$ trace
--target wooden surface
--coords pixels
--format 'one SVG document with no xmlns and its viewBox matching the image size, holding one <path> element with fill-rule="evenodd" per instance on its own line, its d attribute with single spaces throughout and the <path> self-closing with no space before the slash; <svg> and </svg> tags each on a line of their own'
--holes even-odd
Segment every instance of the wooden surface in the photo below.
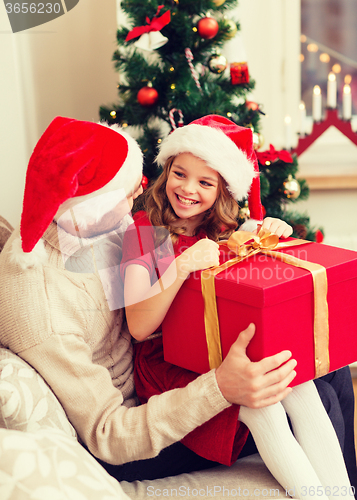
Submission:
<svg viewBox="0 0 357 500">
<path fill-rule="evenodd" d="M 352 176 L 305 176 L 304 179 L 306 180 L 310 190 L 328 190 L 351 189 L 357 189 L 357 175 Z"/>
</svg>

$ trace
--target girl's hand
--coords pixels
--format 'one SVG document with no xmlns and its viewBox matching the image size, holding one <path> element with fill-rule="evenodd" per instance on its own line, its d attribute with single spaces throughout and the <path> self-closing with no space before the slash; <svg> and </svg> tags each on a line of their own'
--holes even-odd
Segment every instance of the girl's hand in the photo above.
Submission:
<svg viewBox="0 0 357 500">
<path fill-rule="evenodd" d="M 293 233 L 293 228 L 285 222 L 277 218 L 266 217 L 263 222 L 262 227 L 263 228 L 268 230 L 279 237 L 287 238 Z"/>
<path fill-rule="evenodd" d="M 194 245 L 187 249 L 179 256 L 176 259 L 178 270 L 188 274 L 195 271 L 206 269 L 210 267 L 219 265 L 219 245 L 212 240 L 206 238 L 198 241 Z"/>
</svg>

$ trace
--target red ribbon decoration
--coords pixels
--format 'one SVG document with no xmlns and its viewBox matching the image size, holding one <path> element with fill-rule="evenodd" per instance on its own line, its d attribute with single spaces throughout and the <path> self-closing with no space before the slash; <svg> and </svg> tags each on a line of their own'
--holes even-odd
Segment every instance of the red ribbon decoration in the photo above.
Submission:
<svg viewBox="0 0 357 500">
<path fill-rule="evenodd" d="M 170 23 L 171 19 L 171 15 L 169 10 L 165 12 L 162 16 L 158 17 L 159 11 L 165 6 L 163 5 L 159 6 L 156 14 L 151 21 L 148 17 L 146 19 L 147 25 L 133 28 L 128 34 L 125 41 L 129 41 L 140 36 L 145 33 L 148 33 L 152 31 L 160 31 L 165 26 Z"/>
<path fill-rule="evenodd" d="M 291 155 L 286 150 L 276 151 L 273 145 L 271 143 L 269 151 L 260 152 L 256 152 L 257 157 L 259 162 L 264 165 L 267 161 L 273 162 L 274 161 L 278 159 L 279 159 L 287 163 L 293 163 L 293 159 Z"/>
</svg>

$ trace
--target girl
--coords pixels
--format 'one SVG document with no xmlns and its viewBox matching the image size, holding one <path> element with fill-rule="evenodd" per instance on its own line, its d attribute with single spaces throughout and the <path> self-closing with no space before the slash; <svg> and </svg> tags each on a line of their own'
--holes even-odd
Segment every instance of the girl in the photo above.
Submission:
<svg viewBox="0 0 357 500">
<path fill-rule="evenodd" d="M 218 238 L 227 238 L 236 228 L 237 202 L 248 195 L 253 218 L 261 219 L 257 165 L 253 148 L 251 131 L 236 125 L 223 117 L 210 115 L 176 130 L 163 141 L 157 161 L 163 168 L 163 172 L 146 196 L 146 211 L 136 214 L 135 227 L 125 233 L 122 266 L 127 319 L 130 332 L 136 340 L 135 381 L 137 392 L 141 402 L 146 402 L 152 396 L 176 387 L 183 387 L 196 377 L 194 373 L 164 362 L 160 326 L 177 292 L 189 273 L 219 264 Z M 338 440 L 312 381 L 292 389 L 282 401 L 260 409 L 233 405 L 186 436 L 182 442 L 200 456 L 229 466 L 238 458 L 250 430 L 260 453 L 267 466 L 281 485 L 298 498 L 353 496 Z M 292 231 L 291 227 L 279 219 L 266 218 L 261 226 L 282 237 L 288 237 Z M 166 258 L 164 229 L 169 232 L 175 257 L 164 272 L 157 274 Z M 290 430 L 286 414 L 290 417 L 296 440 Z"/>
</svg>

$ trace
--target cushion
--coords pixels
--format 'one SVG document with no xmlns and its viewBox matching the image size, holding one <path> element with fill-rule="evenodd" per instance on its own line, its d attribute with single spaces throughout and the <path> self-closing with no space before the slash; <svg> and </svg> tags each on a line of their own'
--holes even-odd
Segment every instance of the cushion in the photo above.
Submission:
<svg viewBox="0 0 357 500">
<path fill-rule="evenodd" d="M 128 496 L 124 493 L 119 483 L 109 475 L 95 459 L 75 440 L 64 432 L 57 429 L 41 430 L 35 433 L 4 429 L 0 429 L 0 500 L 65 500 L 129 500 Z"/>
<path fill-rule="evenodd" d="M 213 497 L 217 500 L 225 500 L 229 498 L 243 498 L 247 499 L 266 498 L 287 498 L 288 496 L 285 491 L 272 476 L 258 454 L 240 459 L 230 467 L 220 466 L 204 471 L 200 471 L 168 478 L 158 479 L 154 481 L 145 480 L 129 483 L 124 481 L 120 484 L 130 498 L 137 500 L 148 500 L 148 498 L 175 497 L 208 499 Z M 289 492 L 293 498 L 295 492 Z"/>
<path fill-rule="evenodd" d="M 7 240 L 10 236 L 13 230 L 13 227 L 7 221 L 7 220 L 0 216 L 0 253 Z"/>
<path fill-rule="evenodd" d="M 76 434 L 67 417 L 61 405 L 50 388 L 39 374 L 27 363 L 9 350 L 4 348 L 0 348 L 0 428 L 14 429 L 29 432 L 34 432 L 40 429 L 52 428 L 59 429 L 65 432 L 75 440 Z"/>
</svg>

